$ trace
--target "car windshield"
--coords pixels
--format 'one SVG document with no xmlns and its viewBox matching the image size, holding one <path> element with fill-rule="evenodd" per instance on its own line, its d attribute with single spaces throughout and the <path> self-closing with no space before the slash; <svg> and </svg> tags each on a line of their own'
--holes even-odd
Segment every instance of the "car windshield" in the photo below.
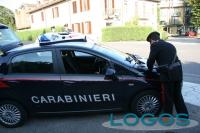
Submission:
<svg viewBox="0 0 200 133">
<path fill-rule="evenodd" d="M 114 60 L 118 61 L 123 64 L 129 67 L 133 67 L 135 63 L 135 60 L 129 55 L 123 52 L 110 48 L 104 45 L 100 45 L 98 44 L 99 45 L 94 45 L 93 50 L 102 54 Z"/>
<path fill-rule="evenodd" d="M 15 34 L 8 28 L 0 28 L 0 46 L 4 46 L 12 43 L 19 42 L 19 40 Z"/>
</svg>

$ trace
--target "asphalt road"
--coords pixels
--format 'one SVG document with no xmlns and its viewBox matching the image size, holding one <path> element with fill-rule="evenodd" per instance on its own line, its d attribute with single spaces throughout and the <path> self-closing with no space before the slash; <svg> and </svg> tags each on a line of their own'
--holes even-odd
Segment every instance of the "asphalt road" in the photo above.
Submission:
<svg viewBox="0 0 200 133">
<path fill-rule="evenodd" d="M 83 113 L 75 115 L 69 115 L 49 117 L 44 117 L 30 118 L 24 126 L 19 128 L 12 129 L 8 129 L 0 126 L 0 133 L 57 133 L 104 133 L 102 132 L 111 133 L 132 133 L 133 131 L 129 131 L 113 129 L 103 127 L 101 124 L 109 120 L 109 114 L 81 114 Z M 199 54 L 200 44 L 200 40 L 196 39 L 177 38 L 171 38 L 170 41 L 173 41 L 177 49 L 179 58 L 183 61 L 184 77 L 185 81 L 199 83 L 200 85 L 200 58 Z M 136 53 L 144 57 L 148 57 L 149 47 L 148 43 L 144 42 L 118 42 L 114 43 L 106 43 L 110 46 L 125 52 Z M 183 129 L 166 131 L 134 131 L 136 133 L 191 133 L 189 132 L 196 133 L 200 133 L 200 125 L 196 126 L 197 127 Z M 188 109 L 190 113 L 190 118 L 200 122 L 200 112 L 199 114 L 200 107 L 188 104 L 187 105 Z M 125 114 L 118 114 L 118 117 L 121 117 Z"/>
</svg>

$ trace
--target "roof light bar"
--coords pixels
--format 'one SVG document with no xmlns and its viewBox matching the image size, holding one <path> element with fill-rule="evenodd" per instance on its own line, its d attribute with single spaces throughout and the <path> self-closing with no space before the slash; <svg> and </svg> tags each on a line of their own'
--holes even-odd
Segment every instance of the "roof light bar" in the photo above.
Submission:
<svg viewBox="0 0 200 133">
<path fill-rule="evenodd" d="M 78 33 L 67 34 L 51 33 L 48 33 L 44 34 L 38 37 L 39 42 L 40 46 L 55 44 L 59 43 L 70 42 L 87 42 L 87 40 L 86 36 Z"/>
</svg>

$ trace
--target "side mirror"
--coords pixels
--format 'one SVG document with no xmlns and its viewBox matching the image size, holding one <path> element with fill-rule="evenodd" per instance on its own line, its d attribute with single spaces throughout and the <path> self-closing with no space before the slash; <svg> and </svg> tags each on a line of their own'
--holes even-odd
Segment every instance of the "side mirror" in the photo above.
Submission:
<svg viewBox="0 0 200 133">
<path fill-rule="evenodd" d="M 106 71 L 105 78 L 103 79 L 107 80 L 111 80 L 116 81 L 118 80 L 118 78 L 115 73 L 117 72 L 112 68 L 107 68 Z"/>
</svg>

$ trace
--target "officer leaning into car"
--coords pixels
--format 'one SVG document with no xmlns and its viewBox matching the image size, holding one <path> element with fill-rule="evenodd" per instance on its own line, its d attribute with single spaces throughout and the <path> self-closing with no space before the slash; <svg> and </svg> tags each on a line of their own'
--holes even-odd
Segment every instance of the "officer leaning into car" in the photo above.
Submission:
<svg viewBox="0 0 200 133">
<path fill-rule="evenodd" d="M 189 118 L 189 116 L 188 111 L 184 102 L 183 97 L 181 93 L 183 76 L 182 75 L 182 68 L 180 60 L 179 60 L 176 52 L 176 48 L 171 44 L 160 39 L 160 33 L 156 32 L 151 32 L 148 36 L 146 40 L 151 43 L 150 44 L 150 52 L 149 57 L 147 61 L 147 64 L 149 71 L 152 71 L 154 63 L 156 62 L 158 66 L 158 71 L 160 72 L 161 88 L 161 99 L 163 103 L 163 113 L 173 114 L 173 105 L 175 105 L 176 111 L 179 114 L 185 114 L 185 118 Z"/>
</svg>

